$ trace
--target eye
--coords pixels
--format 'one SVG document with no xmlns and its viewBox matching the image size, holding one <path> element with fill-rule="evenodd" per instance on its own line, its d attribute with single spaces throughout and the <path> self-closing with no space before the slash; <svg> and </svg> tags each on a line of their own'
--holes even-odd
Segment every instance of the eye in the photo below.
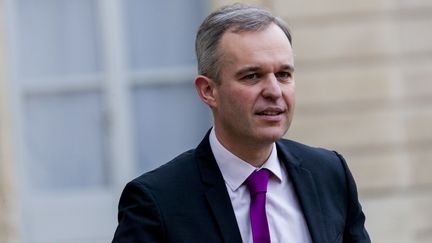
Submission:
<svg viewBox="0 0 432 243">
<path fill-rule="evenodd" d="M 279 72 L 275 73 L 276 78 L 280 80 L 287 80 L 291 79 L 292 75 L 292 73 L 290 72 L 284 71 Z"/>
<path fill-rule="evenodd" d="M 278 72 L 274 75 L 278 78 L 290 78 L 292 76 L 290 72 Z"/>
<path fill-rule="evenodd" d="M 248 80 L 254 80 L 259 79 L 259 74 L 257 73 L 253 73 L 246 75 L 241 79 Z"/>
</svg>

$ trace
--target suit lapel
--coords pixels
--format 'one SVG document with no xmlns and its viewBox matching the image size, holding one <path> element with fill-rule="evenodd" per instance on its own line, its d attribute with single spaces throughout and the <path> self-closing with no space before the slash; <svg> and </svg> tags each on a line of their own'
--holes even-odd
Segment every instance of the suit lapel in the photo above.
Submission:
<svg viewBox="0 0 432 243">
<path fill-rule="evenodd" d="M 209 203 L 211 209 L 221 232 L 222 237 L 226 243 L 236 242 L 241 243 L 242 241 L 241 237 L 233 210 L 230 201 L 227 202 L 225 199 L 227 195 L 226 196 L 226 191 L 225 186 L 216 185 L 216 186 L 207 191 L 206 196 Z"/>
<path fill-rule="evenodd" d="M 306 220 L 313 242 L 318 243 L 326 242 L 323 235 L 325 231 L 322 211 L 320 203 L 320 199 L 318 195 L 315 182 L 310 171 L 301 167 L 301 157 L 295 155 L 285 146 L 277 142 L 278 154 L 282 162 L 283 162 L 292 181 Z"/>
<path fill-rule="evenodd" d="M 242 243 L 242 240 L 230 199 L 226 188 L 224 180 L 215 160 L 209 144 L 209 133 L 208 133 L 196 150 L 196 158 L 199 165 L 203 183 L 208 187 L 205 196 L 208 202 L 223 239 L 227 243 Z"/>
</svg>

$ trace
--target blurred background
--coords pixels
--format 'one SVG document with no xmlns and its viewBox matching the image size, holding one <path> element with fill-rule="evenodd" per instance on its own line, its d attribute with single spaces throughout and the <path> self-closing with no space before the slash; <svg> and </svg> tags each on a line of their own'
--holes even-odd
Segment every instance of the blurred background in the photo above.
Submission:
<svg viewBox="0 0 432 243">
<path fill-rule="evenodd" d="M 199 100 L 193 88 L 193 81 L 196 71 L 193 45 L 196 29 L 205 16 L 214 8 L 234 1 L 208 0 L 166 0 L 160 1 L 116 0 L 0 0 L 0 243 L 95 243 L 110 242 L 115 229 L 118 198 L 123 187 L 127 181 L 167 161 L 180 152 L 195 147 L 211 124 L 210 112 Z M 257 0 L 243 2 L 264 6 L 287 21 L 293 31 L 296 59 L 297 105 L 294 122 L 286 137 L 309 144 L 338 150 L 347 160 L 357 182 L 360 196 L 367 218 L 366 224 L 374 243 L 432 243 L 432 35 L 429 30 L 432 26 L 432 0 Z"/>
</svg>

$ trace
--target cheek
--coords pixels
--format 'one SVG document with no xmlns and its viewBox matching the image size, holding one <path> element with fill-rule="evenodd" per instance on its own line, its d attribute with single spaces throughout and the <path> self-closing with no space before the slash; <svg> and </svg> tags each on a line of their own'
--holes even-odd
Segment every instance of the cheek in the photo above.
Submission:
<svg viewBox="0 0 432 243">
<path fill-rule="evenodd" d="M 237 87 L 238 88 L 233 88 L 229 90 L 226 91 L 226 95 L 227 100 L 230 100 L 230 102 L 235 103 L 241 106 L 241 105 L 245 106 L 250 103 L 253 97 L 252 92 L 249 90 L 242 89 Z"/>
<path fill-rule="evenodd" d="M 295 95 L 294 88 L 290 88 L 285 90 L 283 95 L 284 99 L 288 106 L 294 106 L 295 102 Z"/>
<path fill-rule="evenodd" d="M 231 90 L 225 90 L 219 95 L 218 99 L 218 103 L 221 114 L 222 113 L 229 116 L 233 116 L 234 114 L 239 112 L 241 109 L 242 100 L 240 95 L 236 92 L 234 92 Z"/>
<path fill-rule="evenodd" d="M 247 109 L 247 107 L 251 102 L 252 101 L 248 100 L 247 96 L 244 96 L 240 93 L 232 93 L 226 101 L 226 105 L 228 109 L 235 113 L 239 113 Z"/>
<path fill-rule="evenodd" d="M 240 84 L 233 84 L 220 90 L 219 97 L 219 103 L 224 106 L 224 110 L 228 112 L 232 115 L 237 115 L 231 113 L 237 113 L 238 116 L 241 113 L 249 113 L 253 108 L 259 96 L 259 89 L 247 86 L 244 86 Z"/>
</svg>

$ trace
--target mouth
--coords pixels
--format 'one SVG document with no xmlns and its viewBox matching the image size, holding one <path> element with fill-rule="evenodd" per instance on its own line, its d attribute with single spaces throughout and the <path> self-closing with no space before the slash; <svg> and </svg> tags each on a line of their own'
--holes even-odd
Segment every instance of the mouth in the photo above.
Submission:
<svg viewBox="0 0 432 243">
<path fill-rule="evenodd" d="M 282 111 L 261 111 L 263 112 L 258 112 L 255 114 L 262 116 L 275 116 L 279 115 L 283 113 Z"/>
<path fill-rule="evenodd" d="M 286 111 L 287 110 L 279 107 L 268 107 L 255 113 L 260 120 L 266 122 L 272 122 L 270 123 L 280 122 L 283 120 L 284 114 Z"/>
<path fill-rule="evenodd" d="M 262 110 L 255 113 L 255 114 L 259 116 L 272 117 L 278 116 L 284 113 L 285 113 L 285 109 L 279 108 L 269 108 Z"/>
</svg>

